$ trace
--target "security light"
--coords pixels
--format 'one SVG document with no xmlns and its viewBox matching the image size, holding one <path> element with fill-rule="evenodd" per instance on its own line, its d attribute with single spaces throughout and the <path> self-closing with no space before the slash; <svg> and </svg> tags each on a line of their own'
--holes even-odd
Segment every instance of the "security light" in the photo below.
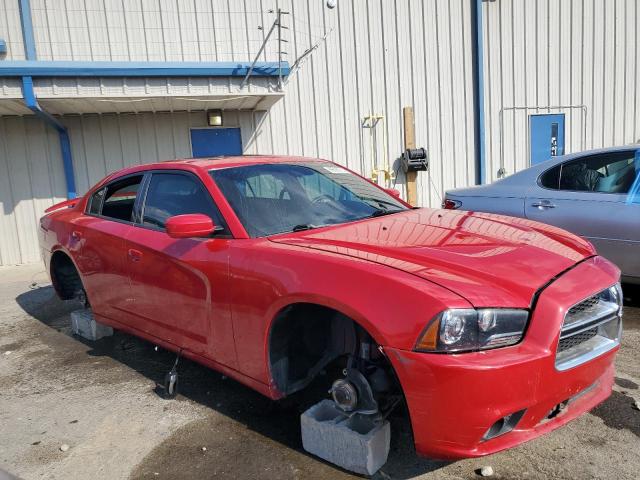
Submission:
<svg viewBox="0 0 640 480">
<path fill-rule="evenodd" d="M 211 110 L 207 111 L 207 122 L 209 126 L 222 126 L 223 124 L 223 115 L 222 110 Z"/>
</svg>

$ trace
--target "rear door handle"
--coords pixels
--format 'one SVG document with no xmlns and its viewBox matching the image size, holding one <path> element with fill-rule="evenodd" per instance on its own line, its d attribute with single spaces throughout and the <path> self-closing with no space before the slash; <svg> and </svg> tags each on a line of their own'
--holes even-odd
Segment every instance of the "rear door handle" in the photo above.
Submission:
<svg viewBox="0 0 640 480">
<path fill-rule="evenodd" d="M 130 260 L 135 262 L 140 261 L 143 255 L 140 251 L 133 249 L 129 249 L 128 251 L 128 255 L 130 259 Z"/>
<path fill-rule="evenodd" d="M 537 201 L 532 203 L 531 205 L 532 207 L 536 207 L 542 210 L 545 209 L 549 209 L 554 208 L 557 206 L 556 205 L 547 200 L 540 200 L 542 201 Z"/>
</svg>

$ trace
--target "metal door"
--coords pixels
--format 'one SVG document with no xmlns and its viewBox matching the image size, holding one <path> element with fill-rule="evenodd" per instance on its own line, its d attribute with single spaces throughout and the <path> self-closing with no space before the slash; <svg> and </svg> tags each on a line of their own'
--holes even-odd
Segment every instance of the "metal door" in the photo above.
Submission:
<svg viewBox="0 0 640 480">
<path fill-rule="evenodd" d="M 565 114 L 540 114 L 538 115 L 529 115 L 530 141 L 530 165 L 535 165 L 556 156 L 564 155 L 565 144 L 564 146 Z"/>
<path fill-rule="evenodd" d="M 197 158 L 221 156 L 226 155 L 242 155 L 242 144 L 240 128 L 195 128 L 191 130 L 191 137 L 192 155 Z"/>
</svg>

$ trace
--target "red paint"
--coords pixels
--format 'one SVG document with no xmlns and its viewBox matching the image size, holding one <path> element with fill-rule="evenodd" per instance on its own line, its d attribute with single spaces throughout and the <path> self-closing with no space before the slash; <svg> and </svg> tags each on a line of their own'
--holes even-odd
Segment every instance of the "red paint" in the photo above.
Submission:
<svg viewBox="0 0 640 480">
<path fill-rule="evenodd" d="M 393 215 L 265 238 L 250 238 L 209 175 L 208 169 L 292 160 L 285 157 L 234 157 L 211 160 L 188 160 L 133 167 L 110 175 L 70 208 L 56 210 L 41 219 L 40 240 L 48 269 L 54 251 L 65 252 L 77 266 L 96 316 L 105 323 L 147 339 L 218 370 L 272 398 L 280 397 L 269 372 L 267 344 L 271 324 L 279 310 L 295 302 L 313 302 L 337 309 L 361 325 L 388 354 L 406 394 L 418 453 L 449 458 L 484 455 L 515 445 L 558 426 L 589 409 L 610 395 L 614 351 L 566 372 L 555 372 L 554 358 L 562 317 L 569 306 L 618 281 L 619 270 L 595 254 L 591 244 L 562 230 L 527 220 L 460 211 L 419 209 Z M 120 176 L 148 170 L 185 170 L 197 176 L 210 193 L 228 225 L 232 238 L 198 238 L 214 227 L 196 214 L 169 221 L 171 236 L 163 231 L 86 215 L 87 198 L 103 184 Z M 429 320 L 446 308 L 496 307 L 530 308 L 539 289 L 543 289 L 523 341 L 515 346 L 478 353 L 450 355 L 411 352 L 414 344 Z M 482 443 L 480 438 L 497 418 L 527 407 L 527 412 L 514 432 Z M 599 386 L 570 406 L 564 414 L 542 425 L 538 422 L 556 404 L 597 381 Z"/>
<path fill-rule="evenodd" d="M 211 218 L 202 214 L 185 214 L 171 217 L 167 220 L 166 227 L 166 233 L 173 238 L 194 238 L 210 236 L 214 231 L 215 226 Z"/>
<path fill-rule="evenodd" d="M 49 213 L 59 209 L 66 208 L 72 208 L 78 203 L 79 199 L 70 199 L 65 201 L 64 201 L 53 205 L 45 210 L 45 213 Z"/>
</svg>

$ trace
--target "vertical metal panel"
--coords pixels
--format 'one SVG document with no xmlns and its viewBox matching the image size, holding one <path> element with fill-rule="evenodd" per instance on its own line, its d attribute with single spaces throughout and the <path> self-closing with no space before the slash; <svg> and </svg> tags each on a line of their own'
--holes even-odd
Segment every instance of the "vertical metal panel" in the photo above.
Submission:
<svg viewBox="0 0 640 480">
<path fill-rule="evenodd" d="M 565 113 L 565 152 L 631 143 L 640 139 L 640 126 L 637 119 L 638 103 L 638 69 L 640 51 L 637 29 L 640 19 L 640 8 L 635 0 L 615 0 L 604 2 L 590 0 L 561 2 L 549 0 L 525 2 L 513 0 L 483 3 L 485 30 L 486 119 L 488 128 L 488 180 L 494 180 L 502 166 L 508 175 L 529 165 L 528 115 L 534 113 Z"/>
<path fill-rule="evenodd" d="M 275 17 L 274 11 L 278 6 L 291 13 L 283 17 L 286 57 L 291 63 L 308 48 L 321 43 L 289 81 L 287 96 L 267 116 L 255 114 L 253 121 L 257 128 L 252 145 L 258 152 L 299 154 L 332 158 L 369 175 L 372 153 L 367 131 L 362 145 L 360 124 L 365 115 L 382 114 L 387 120 L 377 138 L 388 137 L 387 155 L 391 163 L 398 158 L 403 146 L 401 118 L 401 107 L 414 104 L 416 114 L 418 143 L 429 147 L 434 170 L 420 178 L 419 184 L 424 204 L 438 205 L 444 189 L 468 184 L 473 177 L 471 117 L 470 44 L 469 6 L 465 0 L 356 1 L 340 3 L 336 9 L 328 10 L 322 1 L 309 2 L 253 0 L 238 2 L 218 0 L 135 0 L 130 2 L 65 0 L 68 13 L 60 5 L 35 0 L 34 19 L 38 27 L 38 48 L 52 59 L 112 58 L 138 60 L 249 60 L 255 55 Z M 277 42 L 272 38 L 265 50 L 264 59 L 277 59 Z M 322 35 L 330 31 L 327 41 L 321 42 Z M 404 181 L 400 173 L 397 182 L 401 186 Z M 120 42 L 124 35 L 128 49 Z"/>
<path fill-rule="evenodd" d="M 7 53 L 4 58 L 7 60 L 25 60 L 23 38 L 21 28 L 19 6 L 19 0 L 0 0 L 0 38 L 5 40 L 7 47 Z"/>
<path fill-rule="evenodd" d="M 362 117 L 371 114 L 385 115 L 386 122 L 379 136 L 378 152 L 382 154 L 382 136 L 388 136 L 387 155 L 392 166 L 403 150 L 402 107 L 415 106 L 417 144 L 428 148 L 432 169 L 418 178 L 420 204 L 438 206 L 444 190 L 474 182 L 472 107 L 470 10 L 467 0 L 409 0 L 341 1 L 336 9 L 328 10 L 323 1 L 301 2 L 294 0 L 182 0 L 81 1 L 51 2 L 32 0 L 38 52 L 41 59 L 56 60 L 106 59 L 139 61 L 150 60 L 251 60 L 276 15 L 267 11 L 279 7 L 291 13 L 284 17 L 287 59 L 291 63 L 307 49 L 319 44 L 287 81 L 285 97 L 268 112 L 227 112 L 225 120 L 241 128 L 245 152 L 321 156 L 334 160 L 368 176 L 371 172 L 371 144 L 361 130 Z M 123 166 L 190 155 L 189 127 L 206 126 L 203 112 L 161 114 L 68 116 L 61 119 L 70 130 L 79 192 L 84 191 L 108 173 Z M 18 205 L 31 213 L 21 216 L 21 228 L 13 227 L 0 244 L 0 263 L 18 263 L 38 257 L 34 236 L 16 241 L 10 239 L 34 230 L 43 205 L 62 199 L 64 186 L 58 177 L 54 191 L 41 206 L 30 200 L 34 194 L 28 194 Z M 15 120 L 2 120 L 2 128 L 11 123 L 13 137 L 8 154 L 0 143 L 0 168 L 15 170 L 16 186 L 33 182 L 18 144 L 47 145 L 53 171 L 62 171 L 53 136 L 14 126 Z M 82 92 L 90 88 L 99 93 L 121 89 L 132 95 L 154 90 L 183 95 L 216 87 L 196 80 L 128 79 L 118 82 L 83 79 Z M 73 79 L 51 81 L 54 93 L 71 97 L 79 95 L 79 83 Z M 277 60 L 277 44 L 269 41 L 263 60 Z M 2 190 L 2 201 L 11 212 L 18 204 Z M 15 213 L 1 215 L 2 226 L 15 224 Z M 404 178 L 400 172 L 395 186 L 404 189 Z M 15 252 L 18 244 L 25 253 Z"/>
</svg>

